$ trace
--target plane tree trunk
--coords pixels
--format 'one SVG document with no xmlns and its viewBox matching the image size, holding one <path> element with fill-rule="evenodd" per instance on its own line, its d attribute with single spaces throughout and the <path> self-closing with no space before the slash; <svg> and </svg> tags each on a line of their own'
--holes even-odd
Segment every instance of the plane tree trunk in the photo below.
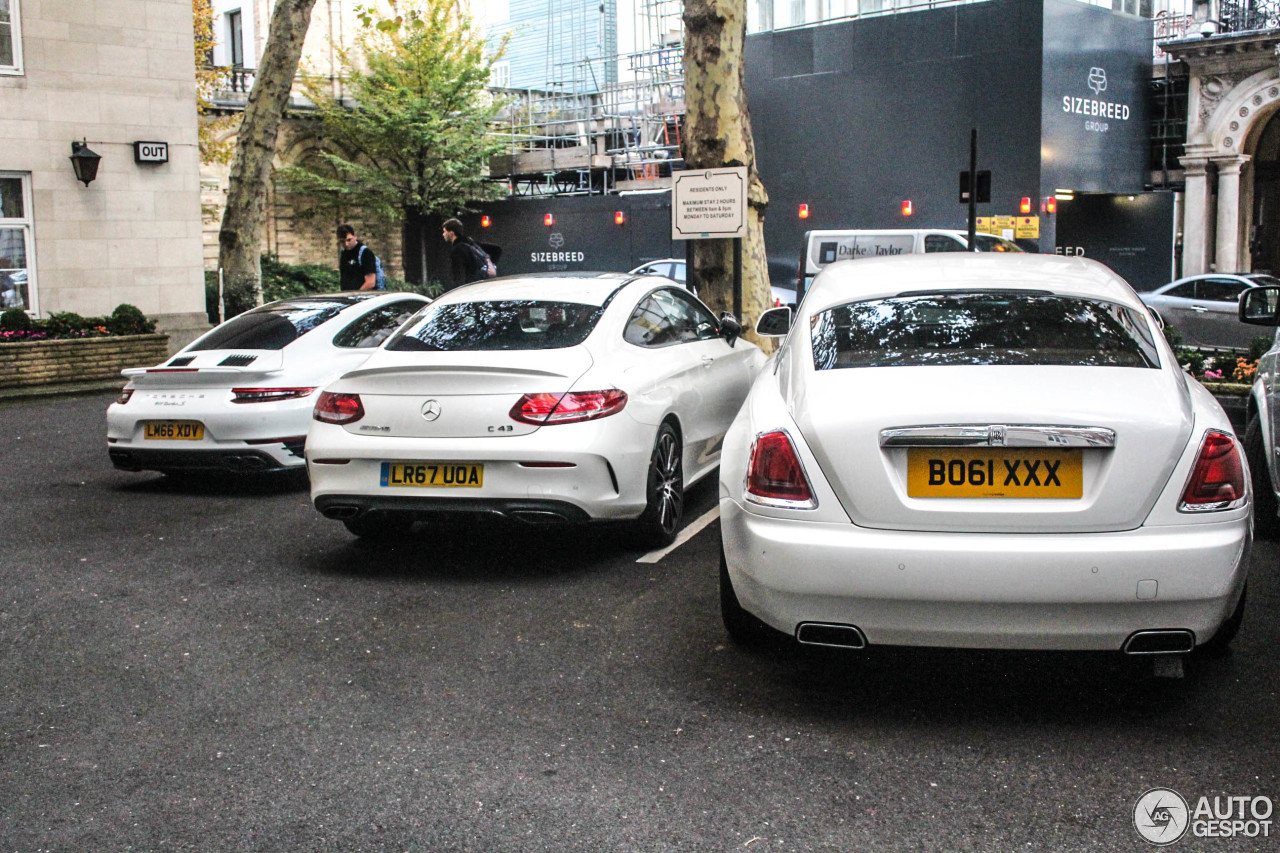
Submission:
<svg viewBox="0 0 1280 853">
<path fill-rule="evenodd" d="M 747 231 L 742 247 L 743 323 L 753 329 L 756 317 L 771 304 L 763 225 L 768 196 L 756 169 L 754 144 L 745 89 L 744 55 L 746 31 L 746 0 L 685 0 L 684 12 L 685 36 L 684 62 L 686 119 L 682 153 L 688 169 L 708 169 L 738 166 L 748 166 Z M 695 241 L 693 261 L 701 296 L 716 311 L 733 311 L 734 240 L 728 239 Z"/>
<path fill-rule="evenodd" d="M 254 304 L 262 304 L 260 255 L 265 231 L 267 196 L 278 131 L 300 59 L 315 0 L 278 0 L 271 16 L 267 41 L 247 102 L 238 134 L 231 168 L 227 201 L 219 232 L 219 263 L 227 290 L 252 291 Z"/>
</svg>

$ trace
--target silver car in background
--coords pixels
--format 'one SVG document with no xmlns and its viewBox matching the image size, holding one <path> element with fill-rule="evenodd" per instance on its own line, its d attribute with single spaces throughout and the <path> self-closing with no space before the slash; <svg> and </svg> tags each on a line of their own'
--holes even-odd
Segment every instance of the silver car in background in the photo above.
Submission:
<svg viewBox="0 0 1280 853">
<path fill-rule="evenodd" d="M 1184 345 L 1191 347 L 1246 350 L 1260 333 L 1238 319 L 1238 305 L 1241 294 L 1253 287 L 1280 285 L 1280 279 L 1261 273 L 1214 273 L 1192 276 L 1176 280 L 1153 291 L 1138 294 L 1143 303 L 1158 311 L 1166 324 L 1181 332 Z"/>
</svg>

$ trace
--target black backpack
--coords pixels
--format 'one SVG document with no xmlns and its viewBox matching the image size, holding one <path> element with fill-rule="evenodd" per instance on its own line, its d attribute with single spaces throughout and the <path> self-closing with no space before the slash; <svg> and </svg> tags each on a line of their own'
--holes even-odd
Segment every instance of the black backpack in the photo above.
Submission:
<svg viewBox="0 0 1280 853">
<path fill-rule="evenodd" d="M 469 241 L 466 245 L 472 257 L 472 264 L 475 271 L 472 280 L 482 280 L 486 278 L 492 278 L 497 276 L 497 268 L 490 256 L 477 244 Z"/>
</svg>

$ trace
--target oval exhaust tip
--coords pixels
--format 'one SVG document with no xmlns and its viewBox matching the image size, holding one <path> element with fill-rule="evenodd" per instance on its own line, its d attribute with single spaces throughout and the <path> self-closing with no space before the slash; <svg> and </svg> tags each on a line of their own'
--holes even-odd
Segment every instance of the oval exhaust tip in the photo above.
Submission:
<svg viewBox="0 0 1280 853">
<path fill-rule="evenodd" d="M 1195 649 L 1195 633 L 1186 629 L 1161 629 L 1134 632 L 1126 640 L 1122 648 L 1123 653 L 1128 655 L 1177 654 L 1189 653 Z"/>
<path fill-rule="evenodd" d="M 800 644 L 850 649 L 861 649 L 867 646 L 866 638 L 857 626 L 828 623 L 808 623 L 800 623 L 796 630 L 796 639 Z"/>
</svg>

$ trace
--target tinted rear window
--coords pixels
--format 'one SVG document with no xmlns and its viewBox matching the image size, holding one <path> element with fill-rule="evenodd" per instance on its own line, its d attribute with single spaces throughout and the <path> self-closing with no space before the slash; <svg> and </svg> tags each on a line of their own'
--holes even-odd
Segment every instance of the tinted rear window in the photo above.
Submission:
<svg viewBox="0 0 1280 853">
<path fill-rule="evenodd" d="M 348 300 L 334 301 L 306 300 L 293 302 L 282 302 L 258 308 L 238 316 L 218 327 L 192 347 L 190 351 L 228 349 L 280 350 L 333 317 L 353 303 Z"/>
<path fill-rule="evenodd" d="M 1158 367 L 1160 361 L 1144 315 L 1130 308 L 1108 302 L 1027 291 L 991 291 L 907 294 L 837 306 L 814 316 L 811 327 L 815 370 L 861 367 L 935 365 L 1058 365 Z"/>
<path fill-rule="evenodd" d="M 389 341 L 386 348 L 395 351 L 472 351 L 557 349 L 578 345 L 590 334 L 604 309 L 600 306 L 576 303 L 527 300 L 502 300 L 429 305 L 412 324 L 401 330 Z"/>
</svg>

